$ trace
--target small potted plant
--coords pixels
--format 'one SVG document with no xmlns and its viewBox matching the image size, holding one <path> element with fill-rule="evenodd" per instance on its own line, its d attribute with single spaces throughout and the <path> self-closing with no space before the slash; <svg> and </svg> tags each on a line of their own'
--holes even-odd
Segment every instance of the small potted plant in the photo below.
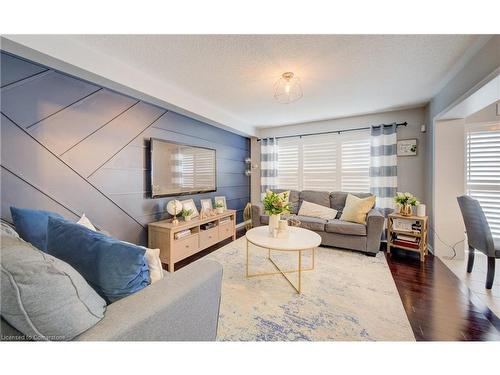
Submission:
<svg viewBox="0 0 500 375">
<path fill-rule="evenodd" d="M 278 224 L 280 219 L 280 215 L 286 213 L 290 213 L 290 203 L 286 201 L 288 201 L 288 196 L 286 192 L 280 194 L 267 190 L 263 200 L 264 210 L 267 215 L 269 215 L 269 232 L 273 233 L 274 229 L 278 229 Z"/>
<path fill-rule="evenodd" d="M 222 202 L 221 201 L 217 201 L 216 203 L 215 201 L 215 206 L 217 214 L 222 214 L 224 211 L 224 206 Z"/>
<path fill-rule="evenodd" d="M 415 196 L 408 192 L 403 193 L 399 192 L 398 192 L 396 196 L 394 197 L 394 201 L 398 204 L 399 210 L 399 214 L 403 215 L 404 216 L 411 216 L 412 214 L 412 209 L 414 206 L 418 206 L 420 203 Z"/>
<path fill-rule="evenodd" d="M 187 210 L 183 208 L 181 212 L 181 216 L 183 217 L 185 221 L 189 221 L 191 220 L 191 216 L 193 212 L 193 210 L 191 209 L 187 209 Z"/>
</svg>

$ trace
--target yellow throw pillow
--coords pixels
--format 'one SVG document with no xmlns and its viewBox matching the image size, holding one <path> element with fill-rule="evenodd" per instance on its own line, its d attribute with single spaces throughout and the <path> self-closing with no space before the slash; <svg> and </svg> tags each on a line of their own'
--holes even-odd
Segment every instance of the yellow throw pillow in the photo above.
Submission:
<svg viewBox="0 0 500 375">
<path fill-rule="evenodd" d="M 358 223 L 362 224 L 366 224 L 366 217 L 368 212 L 374 207 L 375 203 L 375 196 L 371 196 L 366 198 L 359 198 L 351 194 L 348 194 L 345 206 L 342 213 L 340 220 Z"/>
</svg>

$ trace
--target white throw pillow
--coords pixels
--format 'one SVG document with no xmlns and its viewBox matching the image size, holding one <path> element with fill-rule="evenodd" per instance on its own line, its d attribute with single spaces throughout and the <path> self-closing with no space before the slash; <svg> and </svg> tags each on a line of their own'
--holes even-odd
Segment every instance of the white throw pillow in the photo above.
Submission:
<svg viewBox="0 0 500 375">
<path fill-rule="evenodd" d="M 85 227 L 91 230 L 96 231 L 97 231 L 95 227 L 91 222 L 86 216 L 84 212 L 82 216 L 78 221 L 77 224 L 83 225 Z"/>
<path fill-rule="evenodd" d="M 326 220 L 331 220 L 335 219 L 338 211 L 334 209 L 306 201 L 303 201 L 301 205 L 300 209 L 298 213 L 299 216 L 304 216 L 317 217 Z"/>
<path fill-rule="evenodd" d="M 145 256 L 149 268 L 150 274 L 151 284 L 164 278 L 164 275 L 162 265 L 160 258 L 160 249 L 153 249 L 145 248 L 146 251 Z"/>
</svg>

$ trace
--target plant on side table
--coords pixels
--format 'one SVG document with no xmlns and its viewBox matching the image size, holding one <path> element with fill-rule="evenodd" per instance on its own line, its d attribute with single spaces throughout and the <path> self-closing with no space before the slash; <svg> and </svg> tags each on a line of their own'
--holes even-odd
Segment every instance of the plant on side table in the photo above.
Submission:
<svg viewBox="0 0 500 375">
<path fill-rule="evenodd" d="M 417 206 L 420 204 L 420 203 L 415 196 L 408 192 L 402 193 L 397 191 L 397 195 L 393 198 L 397 205 L 398 203 L 399 210 L 399 214 L 400 214 L 404 216 L 411 216 L 412 214 L 412 207 Z"/>
<path fill-rule="evenodd" d="M 271 190 L 267 190 L 263 200 L 264 211 L 269 217 L 269 232 L 273 233 L 274 229 L 277 229 L 281 214 L 288 213 L 290 212 L 290 204 L 288 201 L 288 192 L 278 193 L 272 192 Z"/>
</svg>

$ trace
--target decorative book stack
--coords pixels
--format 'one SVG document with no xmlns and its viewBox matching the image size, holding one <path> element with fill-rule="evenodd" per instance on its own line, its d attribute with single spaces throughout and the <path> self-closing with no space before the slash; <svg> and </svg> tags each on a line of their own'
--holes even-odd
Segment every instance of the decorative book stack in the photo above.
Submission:
<svg viewBox="0 0 500 375">
<path fill-rule="evenodd" d="M 420 239 L 419 237 L 406 236 L 408 235 L 394 233 L 393 236 L 393 245 L 396 246 L 410 247 L 416 249 L 420 248 L 419 247 Z"/>
<path fill-rule="evenodd" d="M 191 235 L 191 230 L 187 229 L 186 230 L 182 230 L 176 233 L 175 234 L 174 238 L 176 239 L 180 239 L 188 236 Z"/>
</svg>

